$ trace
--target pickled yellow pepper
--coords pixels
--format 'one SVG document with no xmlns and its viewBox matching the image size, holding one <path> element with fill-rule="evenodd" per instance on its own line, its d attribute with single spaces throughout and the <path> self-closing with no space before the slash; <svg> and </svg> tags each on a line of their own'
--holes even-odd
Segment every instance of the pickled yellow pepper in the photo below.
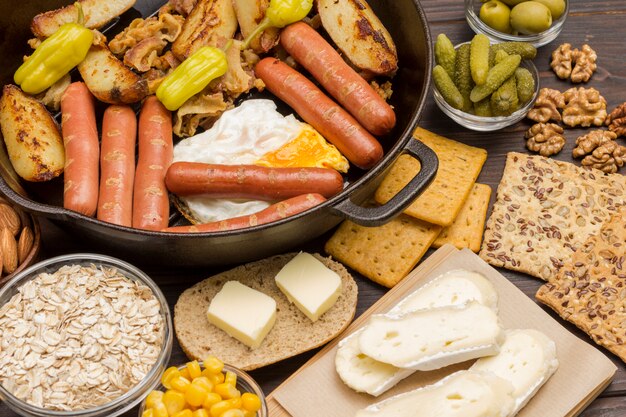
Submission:
<svg viewBox="0 0 626 417">
<path fill-rule="evenodd" d="M 227 58 L 223 50 L 214 47 L 206 46 L 199 49 L 185 60 L 171 73 L 167 76 L 159 86 L 156 92 L 156 96 L 167 109 L 171 111 L 177 110 L 190 98 L 200 92 L 213 80 L 225 74 L 228 68 Z"/>
<path fill-rule="evenodd" d="M 301 20 L 307 16 L 311 9 L 313 4 L 313 0 L 270 0 L 270 4 L 266 11 L 265 18 L 261 21 L 257 27 L 244 41 L 242 49 L 247 48 L 250 42 L 258 35 L 269 27 L 273 27 L 282 28 L 290 24 Z"/>
<path fill-rule="evenodd" d="M 64 24 L 53 34 L 41 43 L 32 54 L 18 69 L 14 75 L 14 80 L 24 92 L 31 94 L 37 94 L 47 89 L 69 72 L 73 68 L 84 60 L 93 42 L 93 35 L 92 31 L 83 26 L 84 17 L 81 5 L 77 2 L 75 6 L 78 12 L 77 22 Z"/>
</svg>

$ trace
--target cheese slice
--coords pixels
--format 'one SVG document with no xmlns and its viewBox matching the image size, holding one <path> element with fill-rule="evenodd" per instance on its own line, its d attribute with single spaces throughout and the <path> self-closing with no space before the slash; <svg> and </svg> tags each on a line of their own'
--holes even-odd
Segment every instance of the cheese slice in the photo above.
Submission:
<svg viewBox="0 0 626 417">
<path fill-rule="evenodd" d="M 395 396 L 356 412 L 356 417 L 509 417 L 514 404 L 511 394 L 513 390 L 511 383 L 492 374 L 474 371 L 459 371 L 447 377 L 432 385 Z"/>
<path fill-rule="evenodd" d="M 427 309 L 446 306 L 461 305 L 471 301 L 475 301 L 490 308 L 497 310 L 498 295 L 492 283 L 485 277 L 481 274 L 465 270 L 460 269 L 450 271 L 434 279 L 418 289 L 400 301 L 389 313 L 394 314 L 422 309 Z"/>
<path fill-rule="evenodd" d="M 500 353 L 495 356 L 479 359 L 470 369 L 478 371 L 489 371 L 502 378 L 511 382 L 514 388 L 515 408 L 511 416 L 517 414 L 547 381 L 559 366 L 556 351 L 556 344 L 544 334 L 534 329 L 517 329 L 505 331 L 506 338 L 501 347 Z"/>
<path fill-rule="evenodd" d="M 328 268 L 311 254 L 300 252 L 279 271 L 275 278 L 275 282 L 281 291 L 285 294 L 289 301 L 295 304 L 308 318 L 314 322 L 334 305 L 341 293 L 342 285 L 341 279 L 338 274 Z"/>
<path fill-rule="evenodd" d="M 254 349 L 260 346 L 263 340 L 275 323 L 276 315 L 276 303 L 274 299 L 267 295 L 244 285 L 236 281 L 227 281 L 211 301 L 207 313 L 208 321 L 246 345 Z"/>
<path fill-rule="evenodd" d="M 408 368 L 424 371 L 438 369 L 456 363 L 485 356 L 497 354 L 504 335 L 497 314 L 491 309 L 476 302 L 471 302 L 462 306 L 454 306 L 415 311 L 398 315 L 373 315 L 359 337 L 359 345 L 362 352 L 374 359 L 401 368 Z"/>
<path fill-rule="evenodd" d="M 377 396 L 383 393 L 403 379 L 415 372 L 410 369 L 401 369 L 389 364 L 377 361 L 362 353 L 359 347 L 359 343 L 358 338 L 363 329 L 360 329 L 344 339 L 339 343 L 335 359 L 335 367 L 338 374 L 342 381 L 348 386 L 358 392 L 364 392 L 373 396 Z"/>
</svg>

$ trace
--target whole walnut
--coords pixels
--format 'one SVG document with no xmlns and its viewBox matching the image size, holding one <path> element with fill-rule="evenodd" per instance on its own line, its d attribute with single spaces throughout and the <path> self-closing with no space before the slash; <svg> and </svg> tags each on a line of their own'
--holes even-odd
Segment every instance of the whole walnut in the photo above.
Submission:
<svg viewBox="0 0 626 417">
<path fill-rule="evenodd" d="M 564 43 L 557 48 L 552 54 L 552 60 L 550 65 L 553 70 L 558 77 L 562 79 L 568 79 L 572 72 L 572 65 L 573 61 L 571 45 L 568 43 Z"/>
<path fill-rule="evenodd" d="M 564 131 L 562 127 L 553 123 L 539 123 L 534 125 L 526 132 L 525 137 L 527 141 L 526 145 L 529 150 L 540 153 L 542 156 L 547 157 L 556 154 L 561 151 L 565 143 Z"/>
<path fill-rule="evenodd" d="M 579 137 L 576 141 L 576 146 L 573 151 L 573 157 L 578 158 L 584 156 L 581 162 L 584 167 L 598 169 L 606 173 L 613 173 L 617 172 L 619 168 L 623 166 L 626 161 L 626 147 L 619 145 L 615 140 L 617 136 L 612 131 L 596 130 L 586 135 Z"/>
<path fill-rule="evenodd" d="M 565 108 L 565 102 L 563 94 L 557 90 L 546 88 L 542 88 L 535 102 L 534 106 L 527 115 L 528 118 L 539 123 L 545 123 L 552 120 L 553 121 L 559 122 L 563 119 L 559 110 Z"/>
<path fill-rule="evenodd" d="M 597 68 L 597 54 L 588 44 L 584 44 L 580 51 L 575 51 L 575 65 L 571 73 L 571 80 L 575 83 L 587 82 L 591 77 Z"/>
<path fill-rule="evenodd" d="M 607 116 L 606 107 L 606 100 L 600 95 L 599 91 L 593 88 L 586 89 L 581 87 L 579 88 L 572 88 L 564 92 L 565 107 L 563 111 L 563 123 L 570 127 L 581 126 L 585 127 L 594 126 L 602 126 Z"/>
<path fill-rule="evenodd" d="M 618 136 L 626 136 L 626 103 L 623 103 L 613 110 L 608 116 L 605 122 L 609 129 L 613 132 Z"/>
</svg>

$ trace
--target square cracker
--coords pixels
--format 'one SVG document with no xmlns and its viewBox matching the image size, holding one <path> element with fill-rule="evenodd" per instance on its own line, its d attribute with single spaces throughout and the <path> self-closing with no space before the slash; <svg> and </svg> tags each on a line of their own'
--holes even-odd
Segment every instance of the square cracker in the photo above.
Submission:
<svg viewBox="0 0 626 417">
<path fill-rule="evenodd" d="M 491 216 L 488 220 L 480 256 L 491 265 L 520 271 L 545 280 L 551 280 L 576 249 L 580 247 L 588 237 L 598 233 L 602 224 L 622 205 L 626 204 L 626 177 L 619 174 L 606 174 L 597 170 L 586 170 L 570 163 L 558 161 L 540 156 L 509 152 Z"/>
<path fill-rule="evenodd" d="M 357 225 L 350 221 L 344 221 L 325 245 L 325 251 L 337 260 L 362 274 L 373 281 L 390 288 L 396 284 L 407 275 L 420 260 L 440 232 L 442 227 L 424 222 L 405 215 L 401 215 L 382 226 L 376 227 L 365 227 Z"/>
<path fill-rule="evenodd" d="M 443 229 L 433 244 L 433 248 L 438 248 L 448 243 L 453 245 L 459 249 L 468 248 L 474 252 L 479 252 L 491 194 L 491 187 L 488 185 L 475 183 L 469 196 L 452 225 Z"/>
<path fill-rule="evenodd" d="M 565 263 L 555 279 L 543 285 L 536 294 L 537 299 L 554 310 L 563 318 L 573 323 L 588 334 L 594 341 L 617 355 L 626 363 L 626 206 L 622 206 L 601 228 L 598 234 L 589 237 L 583 245 Z"/>
<path fill-rule="evenodd" d="M 478 176 L 487 157 L 487 152 L 482 149 L 463 144 L 440 136 L 418 127 L 414 132 L 415 139 L 419 140 L 429 147 L 436 153 L 439 160 L 439 169 L 433 181 L 427 189 L 406 209 L 404 213 L 427 222 L 443 226 L 450 226 L 457 216 L 469 194 Z M 407 155 L 401 155 L 382 182 L 375 194 L 375 198 L 378 203 L 383 204 L 387 202 L 405 186 L 420 171 L 420 162 Z"/>
</svg>

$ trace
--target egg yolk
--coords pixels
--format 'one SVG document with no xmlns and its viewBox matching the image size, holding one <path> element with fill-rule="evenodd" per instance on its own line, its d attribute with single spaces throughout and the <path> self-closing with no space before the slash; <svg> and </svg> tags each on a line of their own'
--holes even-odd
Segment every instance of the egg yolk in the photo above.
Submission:
<svg viewBox="0 0 626 417">
<path fill-rule="evenodd" d="M 349 163 L 345 157 L 338 151 L 336 147 L 329 143 L 314 129 L 307 124 L 302 130 L 297 137 L 274 151 L 267 153 L 256 162 L 256 165 L 271 167 L 310 167 L 331 168 L 343 173 L 347 172 L 349 167 Z"/>
</svg>

